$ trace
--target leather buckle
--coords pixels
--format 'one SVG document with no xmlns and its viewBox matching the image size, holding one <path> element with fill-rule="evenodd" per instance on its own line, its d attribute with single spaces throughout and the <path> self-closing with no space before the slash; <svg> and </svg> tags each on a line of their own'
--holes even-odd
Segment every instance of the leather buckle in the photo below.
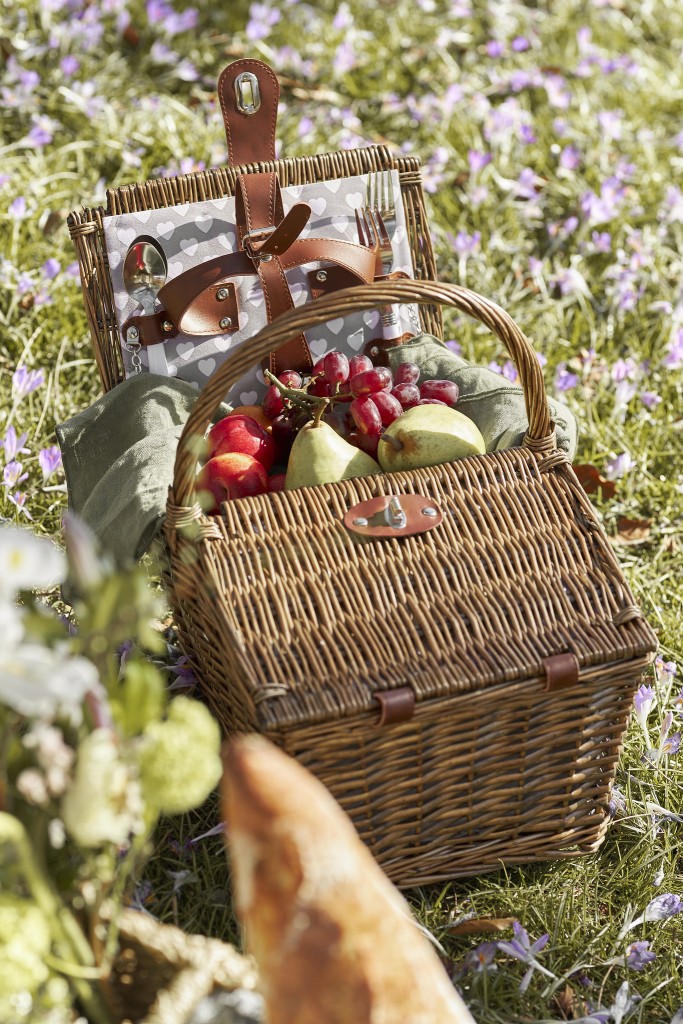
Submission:
<svg viewBox="0 0 683 1024">
<path fill-rule="evenodd" d="M 271 226 L 251 230 L 245 233 L 242 238 L 243 247 L 248 256 L 256 263 L 272 261 L 273 255 L 270 253 L 263 253 L 253 248 L 253 242 L 263 242 L 269 238 L 275 230 L 275 225 L 269 225 Z"/>
</svg>

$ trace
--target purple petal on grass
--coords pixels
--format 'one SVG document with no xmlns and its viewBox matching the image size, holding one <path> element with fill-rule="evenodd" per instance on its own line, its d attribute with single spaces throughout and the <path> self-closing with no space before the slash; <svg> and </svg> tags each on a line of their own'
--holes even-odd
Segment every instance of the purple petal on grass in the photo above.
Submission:
<svg viewBox="0 0 683 1024">
<path fill-rule="evenodd" d="M 28 477 L 28 473 L 22 473 L 22 463 L 15 461 L 10 461 L 5 467 L 3 473 L 3 480 L 4 486 L 11 487 L 16 487 Z"/>
<path fill-rule="evenodd" d="M 460 355 L 462 351 L 462 347 L 461 343 L 456 340 L 449 340 L 444 343 L 446 347 L 456 355 Z"/>
<path fill-rule="evenodd" d="M 523 52 L 529 49 L 531 44 L 527 38 L 522 36 L 516 36 L 512 41 L 511 45 L 511 49 L 516 52 Z"/>
<path fill-rule="evenodd" d="M 492 161 L 492 157 L 491 153 L 482 152 L 477 150 L 468 150 L 468 161 L 471 173 L 476 173 L 484 168 Z"/>
<path fill-rule="evenodd" d="M 80 64 L 76 57 L 72 55 L 66 55 L 60 62 L 60 68 L 64 76 L 68 78 L 72 77 L 80 68 Z"/>
<path fill-rule="evenodd" d="M 488 56 L 492 58 L 498 58 L 503 56 L 505 51 L 502 43 L 496 40 L 489 40 L 486 44 L 486 51 Z"/>
<path fill-rule="evenodd" d="M 58 446 L 54 445 L 44 449 L 39 452 L 38 459 L 43 475 L 43 480 L 46 481 L 57 469 L 60 465 L 62 460 L 61 452 Z"/>
<path fill-rule="evenodd" d="M 221 822 L 202 834 L 191 839 L 189 844 L 194 844 L 206 839 L 220 834 L 224 834 L 226 830 L 226 822 Z"/>
<path fill-rule="evenodd" d="M 28 496 L 27 492 L 16 492 L 16 493 L 8 495 L 9 501 L 14 504 L 19 512 L 24 514 L 29 520 L 33 521 L 33 517 L 25 506 Z"/>
<path fill-rule="evenodd" d="M 644 391 L 639 393 L 639 397 L 641 401 L 647 408 L 651 410 L 657 407 L 661 402 L 663 398 L 654 392 Z"/>
</svg>

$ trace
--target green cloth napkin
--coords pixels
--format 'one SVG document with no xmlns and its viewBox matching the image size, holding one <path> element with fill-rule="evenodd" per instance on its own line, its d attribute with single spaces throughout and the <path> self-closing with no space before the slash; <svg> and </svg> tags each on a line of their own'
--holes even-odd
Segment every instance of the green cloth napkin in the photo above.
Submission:
<svg viewBox="0 0 683 1024">
<path fill-rule="evenodd" d="M 57 427 L 67 484 L 70 509 L 82 518 L 98 538 L 104 550 L 120 564 L 143 556 L 160 530 L 165 513 L 168 488 L 172 482 L 176 448 L 184 424 L 197 398 L 197 388 L 181 380 L 146 373 L 133 376 L 96 401 L 91 407 Z M 389 351 L 392 370 L 401 362 L 412 361 L 420 367 L 421 379 L 452 379 L 461 387 L 458 408 L 476 422 L 490 451 L 521 445 L 527 425 L 522 389 L 489 369 L 470 365 L 431 335 L 422 335 Z M 573 459 L 577 441 L 576 421 L 565 405 L 549 400 L 551 414 L 557 425 L 557 444 Z M 214 418 L 225 417 L 231 407 L 223 404 Z"/>
<path fill-rule="evenodd" d="M 412 362 L 420 367 L 420 382 L 429 379 L 449 379 L 458 384 L 461 393 L 456 408 L 475 422 L 483 436 L 488 451 L 496 451 L 521 445 L 528 426 L 523 391 L 519 385 L 512 384 L 501 375 L 485 367 L 471 365 L 431 335 L 423 334 L 402 345 L 388 349 L 391 369 L 395 370 L 401 362 Z M 577 428 L 574 416 L 564 404 L 549 399 L 550 414 L 556 425 L 557 446 L 567 453 L 571 462 L 574 458 L 577 442 Z"/>
<path fill-rule="evenodd" d="M 169 486 L 172 482 L 176 449 L 182 430 L 199 393 L 191 384 L 174 378 L 142 373 L 131 377 L 100 398 L 90 407 L 56 428 L 65 471 L 70 509 L 81 517 L 99 539 L 103 549 L 120 564 L 140 558 L 150 546 L 163 523 Z M 217 419 L 228 414 L 229 407 L 222 404 Z"/>
</svg>

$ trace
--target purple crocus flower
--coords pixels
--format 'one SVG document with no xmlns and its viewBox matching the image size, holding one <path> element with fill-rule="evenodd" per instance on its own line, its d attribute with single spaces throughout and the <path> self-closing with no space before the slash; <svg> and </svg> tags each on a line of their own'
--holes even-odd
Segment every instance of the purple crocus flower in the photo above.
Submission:
<svg viewBox="0 0 683 1024">
<path fill-rule="evenodd" d="M 612 241 L 610 232 L 603 232 L 593 231 L 591 236 L 596 252 L 603 253 L 607 253 L 611 252 Z"/>
<path fill-rule="evenodd" d="M 531 44 L 527 38 L 522 36 L 517 36 L 512 40 L 511 47 L 513 51 L 518 52 L 523 52 L 529 49 Z"/>
<path fill-rule="evenodd" d="M 632 467 L 634 463 L 629 453 L 624 452 L 612 459 L 608 460 L 605 469 L 605 477 L 609 480 L 617 480 L 624 476 Z M 645 687 L 641 686 L 639 692 L 643 690 L 651 690 L 651 687 Z"/>
<path fill-rule="evenodd" d="M 19 401 L 44 384 L 45 380 L 43 370 L 29 370 L 25 367 L 21 365 L 14 373 L 12 377 L 12 383 L 13 389 Z"/>
<path fill-rule="evenodd" d="M 621 110 L 613 110 L 609 111 L 598 111 L 597 118 L 601 134 L 609 139 L 616 140 L 621 139 L 622 129 L 622 119 L 623 115 Z"/>
<path fill-rule="evenodd" d="M 515 193 L 517 197 L 525 199 L 535 199 L 537 195 L 536 186 L 536 175 L 532 168 L 526 167 L 522 169 L 517 180 L 517 187 Z"/>
<path fill-rule="evenodd" d="M 571 101 L 571 96 L 566 87 L 566 83 L 564 77 L 558 74 L 549 74 L 545 79 L 544 83 L 549 103 L 553 106 L 562 109 L 567 109 Z"/>
<path fill-rule="evenodd" d="M 659 683 L 664 686 L 668 685 L 671 680 L 677 675 L 677 668 L 676 663 L 672 661 L 666 662 L 660 657 L 655 660 L 655 670 Z"/>
<path fill-rule="evenodd" d="M 633 970 L 641 971 L 656 958 L 656 954 L 649 950 L 650 941 L 646 940 L 632 943 L 628 946 L 625 955 L 625 966 Z"/>
<path fill-rule="evenodd" d="M 58 275 L 61 269 L 61 264 L 57 259 L 50 257 L 43 265 L 41 269 L 45 278 L 52 280 Z"/>
<path fill-rule="evenodd" d="M 561 392 L 566 392 L 576 387 L 579 382 L 578 375 L 567 370 L 566 363 L 562 362 L 557 367 L 555 378 L 555 389 Z"/>
<path fill-rule="evenodd" d="M 493 962 L 494 957 L 498 949 L 498 943 L 494 941 L 488 941 L 480 944 L 474 949 L 468 952 L 462 965 L 462 972 L 471 971 L 475 973 L 480 973 L 497 970 L 497 966 Z"/>
<path fill-rule="evenodd" d="M 27 473 L 22 473 L 23 464 L 17 461 L 11 461 L 6 464 L 3 473 L 3 480 L 4 486 L 11 487 L 16 487 L 28 477 Z"/>
<path fill-rule="evenodd" d="M 683 368 L 683 328 L 679 328 L 674 338 L 670 344 L 667 353 L 662 361 L 662 365 L 670 369 L 679 369 Z"/>
<path fill-rule="evenodd" d="M 462 351 L 462 347 L 461 343 L 456 340 L 449 340 L 444 343 L 447 348 L 452 352 L 457 355 L 461 355 Z"/>
<path fill-rule="evenodd" d="M 266 3 L 251 3 L 249 11 L 249 20 L 246 27 L 246 35 L 250 42 L 254 42 L 267 37 L 270 33 L 270 29 L 281 20 L 281 12 L 268 6 Z"/>
<path fill-rule="evenodd" d="M 4 440 L 0 440 L 0 446 L 4 447 L 5 459 L 8 462 L 13 460 L 18 453 L 28 453 L 29 449 L 23 447 L 28 437 L 27 431 L 17 436 L 14 426 L 9 426 L 6 434 Z"/>
<path fill-rule="evenodd" d="M 519 987 L 520 992 L 526 991 L 534 971 L 538 970 L 548 977 L 556 977 L 538 962 L 536 956 L 546 945 L 549 940 L 549 935 L 545 934 L 531 944 L 527 931 L 515 920 L 513 924 L 514 938 L 510 941 L 504 941 L 498 942 L 498 949 L 503 952 L 524 963 L 529 965 L 529 969 L 525 974 Z"/>
<path fill-rule="evenodd" d="M 29 520 L 33 521 L 33 517 L 25 506 L 26 501 L 28 497 L 27 493 L 18 491 L 13 494 L 8 494 L 9 501 L 14 504 L 18 511 L 26 516 Z"/>
<path fill-rule="evenodd" d="M 649 903 L 645 910 L 643 917 L 643 921 L 649 921 L 664 920 L 677 915 L 683 912 L 683 898 L 676 894 L 667 893 L 656 897 Z"/>
<path fill-rule="evenodd" d="M 470 236 L 463 229 L 454 237 L 451 235 L 448 236 L 455 251 L 462 256 L 470 256 L 479 250 L 481 241 L 481 232 L 476 231 Z"/>
<path fill-rule="evenodd" d="M 489 40 L 486 44 L 486 52 L 488 57 L 495 58 L 499 58 L 503 56 L 505 51 L 502 43 L 497 40 Z"/>
<path fill-rule="evenodd" d="M 520 140 L 526 145 L 533 144 L 538 139 L 531 125 L 524 123 L 519 126 L 519 132 Z"/>
<path fill-rule="evenodd" d="M 60 68 L 63 75 L 67 78 L 69 78 L 76 74 L 80 68 L 80 64 L 74 55 L 66 55 L 60 62 Z"/>
<path fill-rule="evenodd" d="M 61 452 L 58 446 L 54 445 L 44 449 L 39 452 L 38 459 L 43 475 L 44 482 L 54 473 L 61 463 L 62 459 Z"/>
<path fill-rule="evenodd" d="M 473 174 L 477 173 L 489 164 L 492 160 L 492 154 L 475 150 L 468 150 L 468 161 L 470 170 Z"/>
<path fill-rule="evenodd" d="M 638 394 L 641 401 L 647 409 L 651 410 L 661 403 L 662 399 L 660 395 L 650 391 L 643 391 Z"/>
<path fill-rule="evenodd" d="M 573 145 L 569 144 L 561 150 L 558 163 L 561 168 L 571 171 L 577 170 L 581 164 L 581 152 Z"/>
<path fill-rule="evenodd" d="M 8 211 L 11 218 L 18 220 L 25 218 L 27 211 L 26 200 L 24 196 L 17 196 L 10 205 Z"/>
</svg>

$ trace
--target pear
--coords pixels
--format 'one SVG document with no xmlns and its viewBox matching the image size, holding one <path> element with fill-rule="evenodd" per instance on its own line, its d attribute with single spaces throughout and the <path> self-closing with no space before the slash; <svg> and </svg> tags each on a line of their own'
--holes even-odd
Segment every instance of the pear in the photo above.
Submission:
<svg viewBox="0 0 683 1024">
<path fill-rule="evenodd" d="M 381 469 L 377 462 L 366 453 L 348 443 L 327 423 L 321 420 L 307 423 L 300 430 L 295 439 L 290 452 L 284 489 L 290 489 L 336 482 L 356 477 L 380 473 Z"/>
<path fill-rule="evenodd" d="M 379 463 L 384 471 L 393 472 L 433 466 L 460 458 L 485 453 L 486 449 L 484 440 L 475 423 L 468 417 L 454 409 L 443 405 L 430 404 L 411 407 L 394 420 L 382 435 L 378 450 Z"/>
</svg>

